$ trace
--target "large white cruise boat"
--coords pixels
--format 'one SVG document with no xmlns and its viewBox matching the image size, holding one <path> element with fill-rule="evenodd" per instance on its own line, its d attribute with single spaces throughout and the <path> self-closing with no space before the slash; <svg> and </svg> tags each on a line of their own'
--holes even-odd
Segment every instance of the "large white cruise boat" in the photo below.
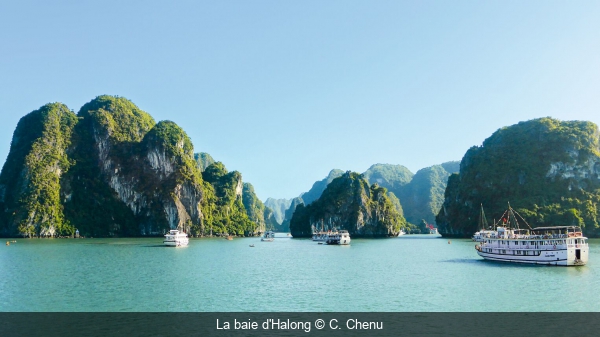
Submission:
<svg viewBox="0 0 600 337">
<path fill-rule="evenodd" d="M 587 238 L 583 236 L 580 227 L 574 226 L 541 227 L 530 229 L 519 229 L 513 209 L 509 208 L 503 217 L 506 221 L 506 226 L 498 226 L 496 231 L 481 231 L 481 242 L 475 246 L 478 255 L 485 259 L 497 261 L 564 266 L 577 266 L 584 265 L 588 262 L 589 250 Z M 511 225 L 517 225 L 516 229 Z"/>
<path fill-rule="evenodd" d="M 186 233 L 182 232 L 178 230 L 170 230 L 169 234 L 165 234 L 165 240 L 162 242 L 167 246 L 171 246 L 176 247 L 187 246 L 189 242 L 189 240 Z"/>
<path fill-rule="evenodd" d="M 326 244 L 331 245 L 349 245 L 351 240 L 349 233 L 347 230 L 342 230 L 334 232 L 333 232 L 329 234 L 326 240 Z"/>
</svg>

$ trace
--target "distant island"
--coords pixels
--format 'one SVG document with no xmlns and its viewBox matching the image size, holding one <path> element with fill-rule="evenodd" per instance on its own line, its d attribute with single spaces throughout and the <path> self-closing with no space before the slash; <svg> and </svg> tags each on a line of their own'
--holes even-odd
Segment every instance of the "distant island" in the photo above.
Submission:
<svg viewBox="0 0 600 337">
<path fill-rule="evenodd" d="M 293 237 L 311 237 L 313 229 L 324 230 L 347 230 L 352 237 L 388 237 L 397 236 L 401 230 L 407 228 L 406 221 L 389 197 L 386 189 L 375 184 L 369 185 L 362 175 L 352 172 L 347 172 L 335 179 L 329 184 L 317 200 L 305 207 L 304 204 L 299 204 L 296 209 L 290 222 L 290 232 Z"/>
<path fill-rule="evenodd" d="M 388 190 L 387 196 L 407 222 L 405 230 L 411 233 L 429 233 L 428 225 L 433 225 L 437 214 L 444 200 L 444 194 L 448 177 L 459 170 L 459 162 L 455 161 L 432 166 L 419 170 L 415 175 L 403 165 L 383 164 L 374 164 L 361 175 L 370 185 L 375 184 Z M 307 206 L 319 199 L 326 188 L 333 180 L 343 175 L 345 171 L 334 169 L 329 172 L 327 177 L 314 183 L 310 190 L 293 199 L 267 199 L 265 204 L 275 211 L 276 217 L 281 224 L 282 230 L 289 230 L 289 224 L 298 205 L 303 204 Z"/>
</svg>

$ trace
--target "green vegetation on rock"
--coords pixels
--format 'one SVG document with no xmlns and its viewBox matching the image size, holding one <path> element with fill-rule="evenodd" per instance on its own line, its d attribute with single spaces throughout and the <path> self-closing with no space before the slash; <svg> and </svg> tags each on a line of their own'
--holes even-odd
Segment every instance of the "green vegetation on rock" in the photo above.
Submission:
<svg viewBox="0 0 600 337">
<path fill-rule="evenodd" d="M 401 165 L 383 164 L 376 164 L 371 166 L 368 170 L 363 173 L 366 180 L 371 184 L 377 183 L 379 185 L 386 188 L 390 191 L 397 195 L 399 195 L 398 191 L 404 186 L 410 183 L 414 175 L 409 169 Z"/>
<path fill-rule="evenodd" d="M 243 203 L 243 188 L 242 177 L 240 173 L 236 171 L 228 172 L 224 165 L 220 162 L 215 162 L 207 167 L 202 174 L 204 180 L 210 184 L 214 191 L 214 199 L 210 199 L 205 210 L 205 222 L 204 235 L 226 234 L 231 235 L 254 235 L 264 230 L 264 218 L 261 223 L 253 222 L 249 217 Z M 253 216 L 261 218 L 257 214 L 253 213 Z M 252 199 L 248 194 L 247 199 Z"/>
<path fill-rule="evenodd" d="M 530 226 L 578 225 L 583 227 L 586 235 L 595 236 L 599 235 L 598 214 L 598 203 L 600 199 L 600 170 L 599 129 L 594 123 L 581 121 L 560 121 L 550 118 L 540 118 L 501 128 L 484 141 L 482 146 L 469 149 L 461 161 L 460 172 L 450 177 L 445 193 L 445 200 L 436 220 L 441 234 L 448 236 L 469 236 L 477 230 L 478 217 L 481 203 L 489 217 L 488 222 L 498 219 L 506 208 L 508 203 L 527 220 Z"/>
<path fill-rule="evenodd" d="M 254 235 L 265 226 L 264 217 L 260 225 L 250 220 L 243 205 L 241 173 L 235 172 L 228 173 L 222 163 L 207 166 L 206 182 L 194 155 L 192 142 L 183 130 L 172 121 L 162 121 L 156 124 L 151 116 L 125 98 L 112 96 L 99 96 L 82 107 L 77 116 L 61 103 L 49 104 L 23 117 L 16 128 L 10 153 L 0 175 L 0 234 L 6 236 L 71 236 L 77 228 L 82 236 L 95 237 L 162 235 L 170 229 L 181 229 L 194 236 L 218 234 Z M 265 211 L 259 203 L 256 218 L 259 222 Z M 202 159 L 205 164 L 213 159 L 206 155 Z"/>
<path fill-rule="evenodd" d="M 210 154 L 203 152 L 199 152 L 201 153 L 196 153 L 194 154 L 194 158 L 197 164 L 198 169 L 202 172 L 210 165 L 214 163 L 215 163 L 215 161 Z"/>
<path fill-rule="evenodd" d="M 253 222 L 258 225 L 257 232 L 264 232 L 266 227 L 265 216 L 265 207 L 264 205 L 255 194 L 254 187 L 249 183 L 243 183 L 242 199 L 248 218 Z"/>
<path fill-rule="evenodd" d="M 78 114 L 79 117 L 93 120 L 96 124 L 95 132 L 107 132 L 111 139 L 117 142 L 140 142 L 145 135 L 155 124 L 154 119 L 148 114 L 140 109 L 130 101 L 122 97 L 103 95 L 96 98 L 83 106 Z"/>
<path fill-rule="evenodd" d="M 0 175 L 0 207 L 3 211 L 0 215 L 0 233 L 5 236 L 13 236 L 18 233 L 24 236 L 52 236 L 71 235 L 75 230 L 63 216 L 63 207 L 60 201 L 60 180 L 62 175 L 69 170 L 73 163 L 67 156 L 67 149 L 71 142 L 71 136 L 74 127 L 77 123 L 77 117 L 65 105 L 58 103 L 53 103 L 46 105 L 22 118 L 19 122 L 13 136 L 10 152 Z"/>
<path fill-rule="evenodd" d="M 312 233 L 312 228 L 348 230 L 352 237 L 377 237 L 396 236 L 402 228 L 407 228 L 407 223 L 388 196 L 388 190 L 375 184 L 371 186 L 359 173 L 347 172 L 332 181 L 323 192 L 320 198 L 309 205 L 298 204 L 290 222 L 290 232 L 295 237 L 309 237 Z"/>
</svg>

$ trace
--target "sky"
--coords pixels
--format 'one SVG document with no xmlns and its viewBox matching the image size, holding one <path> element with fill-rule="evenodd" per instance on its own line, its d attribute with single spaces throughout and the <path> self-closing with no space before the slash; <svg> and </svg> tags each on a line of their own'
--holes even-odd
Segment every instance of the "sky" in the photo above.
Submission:
<svg viewBox="0 0 600 337">
<path fill-rule="evenodd" d="M 375 163 L 402 164 L 415 173 L 421 168 L 460 159 L 471 146 L 478 146 L 497 129 L 523 121 L 547 116 L 563 120 L 588 120 L 600 125 L 600 1 L 299 1 L 159 1 L 155 0 L 133 1 L 0 1 L 0 163 L 4 163 L 18 119 L 49 102 L 62 102 L 76 113 L 83 105 L 101 94 L 124 96 L 158 120 L 171 120 L 181 126 L 191 138 L 196 152 L 207 152 L 231 170 L 241 171 L 244 181 L 252 183 L 259 198 L 293 198 L 306 191 L 333 168 L 363 172 Z"/>
</svg>

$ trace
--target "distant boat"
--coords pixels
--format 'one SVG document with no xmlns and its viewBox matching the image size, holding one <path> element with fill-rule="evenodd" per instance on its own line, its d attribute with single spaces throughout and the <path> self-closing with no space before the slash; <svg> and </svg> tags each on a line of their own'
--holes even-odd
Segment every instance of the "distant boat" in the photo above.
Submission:
<svg viewBox="0 0 600 337">
<path fill-rule="evenodd" d="M 182 232 L 178 230 L 170 230 L 170 232 L 169 233 L 165 235 L 165 240 L 162 242 L 167 246 L 176 247 L 180 247 L 187 246 L 189 242 L 189 240 L 186 233 Z"/>
<path fill-rule="evenodd" d="M 261 239 L 261 241 L 267 242 L 271 242 L 274 241 L 275 233 L 272 231 L 267 231 L 263 236 Z"/>
<path fill-rule="evenodd" d="M 228 240 L 233 240 L 233 237 L 230 235 L 229 235 L 225 238 Z"/>
<path fill-rule="evenodd" d="M 401 229 L 399 233 L 398 232 L 398 236 L 401 236 L 406 234 L 406 232 L 405 232 Z"/>
</svg>

